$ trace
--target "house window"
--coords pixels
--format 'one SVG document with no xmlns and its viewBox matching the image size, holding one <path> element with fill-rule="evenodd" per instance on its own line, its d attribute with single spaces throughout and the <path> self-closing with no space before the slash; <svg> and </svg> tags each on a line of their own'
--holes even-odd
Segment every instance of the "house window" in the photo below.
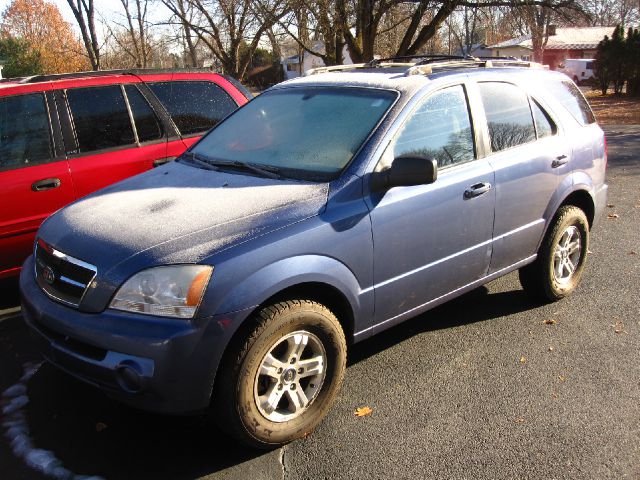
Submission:
<svg viewBox="0 0 640 480">
<path fill-rule="evenodd" d="M 528 55 L 522 55 L 521 58 L 524 61 L 530 61 L 530 56 Z"/>
<path fill-rule="evenodd" d="M 287 71 L 297 71 L 297 64 L 290 63 L 288 64 L 287 65 Z"/>
</svg>

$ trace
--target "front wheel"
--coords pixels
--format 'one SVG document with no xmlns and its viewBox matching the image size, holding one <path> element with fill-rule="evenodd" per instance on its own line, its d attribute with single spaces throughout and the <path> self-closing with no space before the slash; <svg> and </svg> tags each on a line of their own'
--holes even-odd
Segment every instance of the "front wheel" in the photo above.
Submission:
<svg viewBox="0 0 640 480">
<path fill-rule="evenodd" d="M 302 437 L 314 430 L 329 410 L 341 386 L 346 367 L 346 342 L 340 323 L 331 311 L 321 304 L 308 300 L 295 300 L 278 303 L 263 309 L 255 315 L 252 328 L 231 345 L 218 379 L 210 414 L 223 429 L 245 444 L 260 448 L 273 448 Z"/>
<path fill-rule="evenodd" d="M 583 273 L 589 245 L 589 228 L 588 221 L 583 211 L 577 207 L 569 205 L 560 208 L 556 214 L 554 221 L 544 239 L 535 262 L 520 269 L 519 274 L 521 284 L 526 291 L 548 301 L 556 301 L 570 294 L 578 285 Z"/>
</svg>

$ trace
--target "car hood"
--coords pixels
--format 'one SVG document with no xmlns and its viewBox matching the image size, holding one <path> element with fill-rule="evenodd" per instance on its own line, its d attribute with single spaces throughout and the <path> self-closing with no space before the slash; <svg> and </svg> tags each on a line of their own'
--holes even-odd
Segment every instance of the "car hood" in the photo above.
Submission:
<svg viewBox="0 0 640 480">
<path fill-rule="evenodd" d="M 171 263 L 196 263 L 221 250 L 249 239 L 319 214 L 327 202 L 328 185 L 290 180 L 271 179 L 239 174 L 205 170 L 176 162 L 166 165 L 98 191 L 60 210 L 45 222 L 39 232 L 39 237 L 63 252 L 96 266 L 102 278 L 123 263 L 136 268 Z M 129 275 L 131 268 L 122 268 L 117 277 Z"/>
</svg>

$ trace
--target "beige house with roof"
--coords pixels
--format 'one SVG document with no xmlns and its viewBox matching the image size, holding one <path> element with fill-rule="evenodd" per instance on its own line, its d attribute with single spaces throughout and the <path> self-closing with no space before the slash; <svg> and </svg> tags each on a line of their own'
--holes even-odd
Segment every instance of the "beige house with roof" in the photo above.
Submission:
<svg viewBox="0 0 640 480">
<path fill-rule="evenodd" d="M 552 69 L 556 69 L 566 58 L 594 58 L 598 43 L 607 35 L 610 39 L 615 27 L 577 27 L 557 28 L 550 26 L 548 40 L 543 53 L 543 63 Z M 533 51 L 531 35 L 526 35 L 498 43 L 489 47 L 492 52 L 492 56 L 510 56 L 525 60 L 533 60 Z"/>
</svg>

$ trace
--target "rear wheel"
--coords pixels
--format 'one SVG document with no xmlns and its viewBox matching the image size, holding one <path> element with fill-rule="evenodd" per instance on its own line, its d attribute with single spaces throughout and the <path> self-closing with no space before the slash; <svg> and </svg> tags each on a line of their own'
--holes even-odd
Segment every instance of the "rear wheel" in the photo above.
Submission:
<svg viewBox="0 0 640 480">
<path fill-rule="evenodd" d="M 577 207 L 568 205 L 560 208 L 556 214 L 553 224 L 544 239 L 535 262 L 520 269 L 519 274 L 521 284 L 526 291 L 542 299 L 549 301 L 556 301 L 568 295 L 577 287 L 583 274 L 589 243 L 589 227 L 587 219 L 583 211 Z"/>
<path fill-rule="evenodd" d="M 315 429 L 329 410 L 341 386 L 346 367 L 346 343 L 341 325 L 331 311 L 321 304 L 306 299 L 278 303 L 263 309 L 255 316 L 254 326 L 247 334 L 232 345 L 222 365 L 210 413 L 223 429 L 244 443 L 257 448 L 270 448 L 279 446 L 306 435 Z"/>
</svg>

